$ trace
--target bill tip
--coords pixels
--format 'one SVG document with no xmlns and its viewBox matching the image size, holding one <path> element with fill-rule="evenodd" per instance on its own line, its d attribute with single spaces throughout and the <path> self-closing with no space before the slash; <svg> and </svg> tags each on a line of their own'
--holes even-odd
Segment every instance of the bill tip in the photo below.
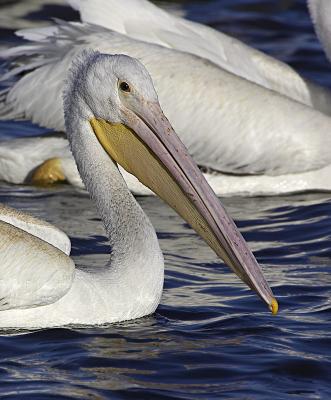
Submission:
<svg viewBox="0 0 331 400">
<path fill-rule="evenodd" d="M 269 307 L 271 312 L 272 312 L 273 315 L 276 315 L 278 311 L 278 307 L 279 308 L 277 300 L 274 298 L 273 298 Z"/>
</svg>

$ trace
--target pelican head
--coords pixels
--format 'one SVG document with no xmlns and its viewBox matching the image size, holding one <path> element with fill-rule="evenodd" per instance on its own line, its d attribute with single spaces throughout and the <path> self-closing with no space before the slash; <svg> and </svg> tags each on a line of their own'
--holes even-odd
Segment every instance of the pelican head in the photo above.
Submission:
<svg viewBox="0 0 331 400">
<path fill-rule="evenodd" d="M 123 55 L 108 55 L 87 51 L 73 65 L 64 101 L 66 124 L 71 117 L 70 102 L 67 98 L 69 94 L 78 96 L 80 105 L 75 113 L 89 125 L 91 134 L 96 136 L 99 143 L 113 160 L 135 176 L 180 214 L 192 227 L 224 261 L 250 288 L 254 290 L 269 307 L 273 313 L 277 312 L 277 303 L 255 258 L 232 220 L 227 214 L 222 205 L 182 143 L 162 111 L 149 73 L 139 61 Z"/>
</svg>

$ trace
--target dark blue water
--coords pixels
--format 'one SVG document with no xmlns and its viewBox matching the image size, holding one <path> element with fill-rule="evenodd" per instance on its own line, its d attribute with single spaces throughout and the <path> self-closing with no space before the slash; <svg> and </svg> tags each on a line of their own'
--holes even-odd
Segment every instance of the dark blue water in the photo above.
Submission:
<svg viewBox="0 0 331 400">
<path fill-rule="evenodd" d="M 262 198 L 227 198 L 224 202 L 254 251 L 280 303 L 280 311 L 277 317 L 272 316 L 263 305 L 215 256 L 175 213 L 155 198 L 140 198 L 139 202 L 151 218 L 157 231 L 166 260 L 166 275 L 165 288 L 161 303 L 155 315 L 127 323 L 88 329 L 51 329 L 25 334 L 0 337 L 0 398 L 35 399 L 331 399 L 331 299 L 331 196 L 327 194 L 303 194 L 297 196 Z M 292 64 L 304 74 L 324 85 L 330 85 L 329 75 L 331 70 L 314 35 L 303 1 L 225 1 L 174 1 L 171 6 L 186 12 L 189 18 L 204 22 L 223 30 Z M 66 231 L 72 237 L 74 261 L 80 265 L 103 265 L 108 257 L 107 243 L 101 223 L 87 194 L 65 186 L 46 190 L 0 184 L 0 201 L 48 220 Z M 74 18 L 74 14 L 58 3 L 21 15 L 8 6 L 9 2 L 0 11 L 3 28 L 0 44 L 8 40 L 15 41 L 11 31 L 16 27 L 35 25 L 52 15 Z M 40 132 L 37 128 L 25 123 L 1 123 L 0 137 L 30 135 Z"/>
</svg>

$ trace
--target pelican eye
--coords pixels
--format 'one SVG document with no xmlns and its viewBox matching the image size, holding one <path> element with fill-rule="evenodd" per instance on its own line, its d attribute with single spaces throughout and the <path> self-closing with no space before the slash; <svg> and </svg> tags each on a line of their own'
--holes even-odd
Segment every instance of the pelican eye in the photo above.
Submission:
<svg viewBox="0 0 331 400">
<path fill-rule="evenodd" d="M 128 83 L 124 81 L 123 81 L 121 82 L 120 82 L 119 86 L 122 91 L 125 92 L 131 92 L 131 89 Z"/>
</svg>

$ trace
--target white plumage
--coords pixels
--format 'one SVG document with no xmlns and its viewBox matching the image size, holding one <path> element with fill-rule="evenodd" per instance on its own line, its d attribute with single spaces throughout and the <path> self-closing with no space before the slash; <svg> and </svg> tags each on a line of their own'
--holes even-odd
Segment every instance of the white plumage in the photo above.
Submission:
<svg viewBox="0 0 331 400">
<path fill-rule="evenodd" d="M 327 0 L 308 0 L 308 4 L 312 20 L 314 24 L 316 32 L 324 48 L 325 52 L 331 62 L 331 2 Z"/>
<path fill-rule="evenodd" d="M 303 78 L 292 68 L 286 64 L 264 53 L 253 48 L 234 38 L 207 26 L 172 15 L 154 5 L 147 0 L 128 0 L 124 2 L 116 0 L 69 0 L 68 2 L 80 13 L 82 21 L 104 27 L 142 41 L 158 44 L 169 48 L 191 53 L 211 61 L 217 65 L 234 74 L 272 90 L 324 112 L 330 114 L 331 95 L 329 91 Z M 316 25 L 320 27 L 322 43 L 327 43 L 330 35 L 324 31 L 330 29 L 328 26 L 330 6 L 328 0 L 309 0 L 311 14 L 320 16 L 316 19 Z"/>
<path fill-rule="evenodd" d="M 9 219 L 10 223 L 0 221 L 1 278 L 0 283 L 0 311 L 16 309 L 27 309 L 54 303 L 65 295 L 71 288 L 74 277 L 74 264 L 70 258 L 63 252 L 56 247 L 49 244 L 43 239 L 39 239 L 36 235 L 30 234 L 28 230 L 24 230 L 14 226 L 16 214 L 14 210 L 11 210 L 13 217 Z M 36 230 L 41 234 L 49 239 L 50 229 L 39 229 L 35 220 L 32 224 L 36 225 Z M 22 321 L 22 325 L 20 325 L 19 319 L 14 318 L 9 326 L 24 326 L 28 321 Z M 3 325 L 4 321 L 2 319 L 0 326 L 6 327 L 9 321 Z M 0 313 L 6 318 L 7 313 Z M 34 226 L 32 225 L 30 231 L 34 231 Z"/>
<path fill-rule="evenodd" d="M 69 148 L 68 141 L 60 135 L 52 137 L 37 137 L 9 140 L 0 142 L 0 180 L 20 184 L 26 184 L 30 183 L 31 172 L 37 168 L 47 159 L 59 158 L 62 169 L 68 183 L 79 188 L 85 188 Z M 319 170 L 314 170 L 299 174 L 294 173 L 275 176 L 264 174 L 247 176 L 209 172 L 204 173 L 205 178 L 218 196 L 248 195 L 273 195 L 300 192 L 314 190 L 331 190 L 331 166 L 329 165 Z M 119 166 L 120 171 L 132 193 L 141 196 L 155 195 L 135 177 Z"/>
<path fill-rule="evenodd" d="M 0 209 L 0 221 L 9 224 L 22 230 L 42 240 L 46 240 L 50 244 L 64 253 L 69 255 L 71 250 L 71 244 L 70 240 L 66 234 L 57 228 L 50 224 L 44 221 L 26 214 L 13 209 L 5 205 L 1 204 Z"/>
<path fill-rule="evenodd" d="M 254 289 L 273 311 L 277 313 L 277 303 L 255 259 L 232 221 L 227 215 L 161 111 L 152 82 L 145 68 L 136 60 L 123 56 L 112 56 L 85 51 L 72 65 L 66 86 L 64 100 L 66 128 L 72 151 L 85 184 L 99 211 L 111 243 L 111 259 L 103 268 L 76 268 L 69 256 L 70 244 L 66 234 L 48 224 L 5 207 L 0 207 L 0 328 L 37 328 L 72 324 L 87 325 L 107 323 L 141 317 L 155 311 L 162 293 L 164 268 L 163 258 L 153 226 L 128 189 L 118 169 L 113 157 L 120 159 L 126 168 L 137 171 L 138 176 L 142 179 L 173 206 L 250 287 Z M 129 160 L 125 152 L 131 148 L 125 147 L 122 155 L 121 140 L 131 140 L 136 152 Z M 107 128 L 97 128 L 102 120 Z M 148 163 L 158 169 L 155 175 Z M 119 128 L 119 142 L 115 139 Z"/>
<path fill-rule="evenodd" d="M 162 293 L 163 279 L 163 257 L 159 248 L 155 232 L 148 219 L 127 189 L 124 181 L 113 162 L 105 153 L 95 137 L 81 125 L 75 125 L 77 138 L 82 136 L 86 143 L 78 145 L 79 139 L 73 139 L 74 153 L 81 162 L 82 169 L 92 163 L 90 171 L 81 172 L 87 183 L 101 213 L 112 247 L 111 261 L 102 269 L 94 270 L 75 268 L 72 261 L 64 252 L 36 237 L 38 226 L 42 228 L 40 232 L 43 239 L 56 234 L 62 236 L 56 228 L 11 209 L 3 208 L 0 218 L 10 223 L 1 222 L 0 229 L 1 242 L 0 327 L 34 328 L 75 324 L 98 324 L 134 318 L 154 312 Z M 79 101 L 74 93 L 74 81 L 68 89 L 67 108 L 72 101 L 76 103 L 76 110 L 80 109 Z M 86 88 L 86 82 L 80 76 L 79 90 L 89 93 Z M 70 118 L 76 122 L 86 120 L 76 112 Z M 76 65 L 84 65 L 88 59 L 86 55 Z M 113 70 L 110 62 L 107 73 L 111 76 Z M 26 229 L 22 222 L 29 224 L 30 229 Z M 73 80 L 78 73 L 73 73 Z M 88 74 L 93 78 L 92 71 Z"/>
<path fill-rule="evenodd" d="M 218 177 L 209 179 L 214 185 L 219 177 L 220 185 L 214 187 L 218 194 L 248 193 L 253 194 L 269 194 L 310 190 L 330 190 L 331 182 L 327 178 L 331 162 L 330 147 L 331 138 L 330 134 L 331 120 L 328 115 L 330 108 L 330 92 L 305 81 L 288 66 L 210 28 L 172 16 L 143 0 L 129 0 L 130 6 L 125 2 L 99 0 L 92 3 L 88 0 L 71 2 L 80 10 L 83 21 L 92 22 L 101 26 L 85 24 L 59 22 L 55 27 L 20 32 L 23 36 L 35 42 L 4 51 L 3 57 L 16 59 L 23 55 L 29 57 L 28 63 L 13 69 L 7 77 L 15 76 L 23 70 L 30 71 L 7 91 L 2 94 L 2 115 L 8 118 L 25 117 L 43 126 L 59 130 L 64 130 L 61 95 L 64 77 L 73 57 L 83 49 L 87 47 L 113 54 L 122 53 L 140 59 L 150 72 L 159 95 L 160 103 L 191 154 L 199 165 L 210 168 L 220 173 Z M 322 0 L 311 5 L 313 15 L 323 4 Z M 321 31 L 325 33 L 325 21 L 316 17 Z M 127 35 L 111 31 L 100 25 L 112 28 Z M 132 37 L 155 42 L 148 43 Z"/>
</svg>

